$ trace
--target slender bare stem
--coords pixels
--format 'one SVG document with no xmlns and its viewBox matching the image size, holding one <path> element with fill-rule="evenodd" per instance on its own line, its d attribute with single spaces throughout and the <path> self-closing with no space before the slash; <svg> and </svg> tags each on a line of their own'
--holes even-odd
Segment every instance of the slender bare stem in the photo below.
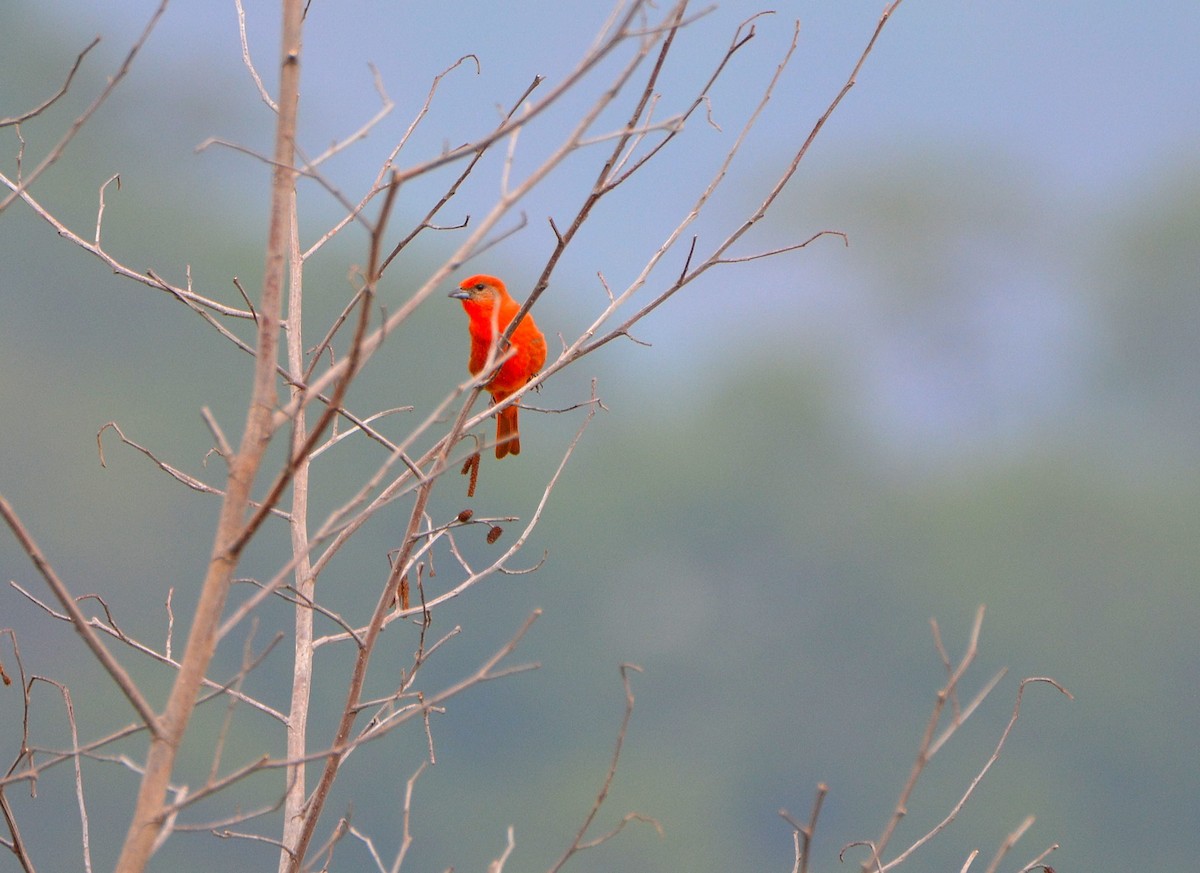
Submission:
<svg viewBox="0 0 1200 873">
<path fill-rule="evenodd" d="M 293 421 L 291 451 L 296 460 L 292 484 L 292 501 L 289 515 L 292 552 L 296 559 L 293 571 L 293 584 L 298 596 L 294 610 L 293 662 L 291 703 L 287 723 L 287 757 L 296 762 L 288 768 L 279 869 L 283 870 L 297 837 L 306 790 L 306 770 L 303 758 L 307 742 L 307 726 L 311 695 L 313 664 L 313 609 L 308 605 L 315 601 L 316 576 L 312 573 L 308 535 L 309 476 L 312 454 L 304 451 L 308 438 L 305 409 L 300 409 Z M 303 307 L 303 260 L 300 255 L 295 193 L 293 188 L 291 200 L 292 220 L 290 246 L 291 278 L 289 292 L 286 354 L 290 372 L 299 377 L 305 369 L 302 315 Z M 292 387 L 293 394 L 300 389 Z"/>
<path fill-rule="evenodd" d="M 134 60 L 148 40 L 166 10 L 169 0 L 161 0 L 160 4 L 152 14 L 141 34 L 134 42 L 117 71 L 109 77 L 105 87 L 86 109 L 74 121 L 58 142 L 37 166 L 14 185 L 10 185 L 11 193 L 0 202 L 0 212 L 2 212 L 51 166 L 59 160 L 70 143 L 86 123 L 107 100 L 126 76 L 132 66 Z"/>
<path fill-rule="evenodd" d="M 59 578 L 48 561 L 7 500 L 0 494 L 0 513 L 25 552 L 44 579 L 70 618 L 72 625 L 131 704 L 154 736 L 161 736 L 163 726 L 150 704 L 144 697 L 132 679 L 116 659 L 108 651 L 93 630 L 64 583 Z"/>
<path fill-rule="evenodd" d="M 18 125 L 39 115 L 51 106 L 67 93 L 74 78 L 80 67 L 85 56 L 100 42 L 101 38 L 97 36 L 78 54 L 61 87 L 50 97 L 35 107 L 16 116 L 0 118 L 0 128 L 9 126 Z"/>
<path fill-rule="evenodd" d="M 618 834 L 627 823 L 636 820 L 645 821 L 652 824 L 661 832 L 661 826 L 655 821 L 639 814 L 626 814 L 615 828 L 595 839 L 585 842 L 584 838 L 606 800 L 617 771 L 621 753 L 632 716 L 635 702 L 629 675 L 630 671 L 642 672 L 642 668 L 632 664 L 622 664 L 620 670 L 625 696 L 625 708 L 611 759 L 599 792 L 571 843 L 560 858 L 549 869 L 549 873 L 558 873 L 571 858 L 582 850 L 600 845 Z"/>
<path fill-rule="evenodd" d="M 279 102 L 266 262 L 258 313 L 254 385 L 239 451 L 230 461 L 229 484 L 222 508 L 210 560 L 179 671 L 163 715 L 161 732 L 153 738 L 129 831 L 117 863 L 117 873 L 142 873 L 163 825 L 163 805 L 177 753 L 195 705 L 197 691 L 215 649 L 217 628 L 233 574 L 246 541 L 243 534 L 251 489 L 271 435 L 270 419 L 275 403 L 275 375 L 283 285 L 290 235 L 290 199 L 296 174 L 292 168 L 298 107 L 302 14 L 301 0 L 284 0 Z"/>
</svg>

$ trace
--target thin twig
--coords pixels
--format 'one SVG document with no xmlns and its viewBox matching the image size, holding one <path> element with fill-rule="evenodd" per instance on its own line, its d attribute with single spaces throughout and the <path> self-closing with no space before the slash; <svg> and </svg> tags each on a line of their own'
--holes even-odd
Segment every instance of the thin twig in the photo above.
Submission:
<svg viewBox="0 0 1200 873">
<path fill-rule="evenodd" d="M 1046 873 L 1054 873 L 1054 869 L 1042 863 L 1046 857 L 1047 857 L 1059 848 L 1059 844 L 1056 843 L 1051 845 L 1020 870 L 1019 873 L 1027 873 L 1032 870 L 1040 868 Z"/>
<path fill-rule="evenodd" d="M 181 664 L 168 654 L 163 654 L 107 625 L 95 618 L 87 620 L 88 626 L 115 637 L 138 652 L 175 669 L 179 669 Z M 237 698 L 241 702 L 281 722 L 286 721 L 286 716 L 261 701 L 205 677 L 200 684 L 218 693 L 226 693 Z M 70 614 L 58 612 L 13 580 L 9 585 L 32 603 L 53 618 L 66 622 L 72 622 Z M 169 617 L 168 636 L 173 622 L 173 617 Z"/>
<path fill-rule="evenodd" d="M 146 726 L 154 736 L 158 736 L 162 729 L 157 715 L 136 684 L 116 659 L 108 651 L 91 627 L 63 582 L 59 578 L 7 500 L 0 494 L 0 513 L 23 549 L 70 617 L 71 624 L 137 712 Z"/>
<path fill-rule="evenodd" d="M 957 666 L 948 672 L 946 683 L 938 692 L 908 777 L 902 789 L 892 814 L 879 838 L 873 843 L 877 863 L 882 856 L 900 821 L 906 813 L 910 799 L 920 777 L 933 755 L 932 749 L 937 728 L 948 700 L 968 668 L 973 664 L 978 654 L 978 644 L 986 608 L 982 605 L 977 608 L 965 651 Z M 938 746 L 961 725 L 961 721 L 952 721 Z M 935 640 L 940 639 L 935 633 Z"/>
<path fill-rule="evenodd" d="M 437 202 L 428 210 L 420 222 L 403 238 L 398 242 L 384 259 L 381 265 L 381 271 L 385 270 L 394 258 L 422 231 L 431 227 L 432 220 L 455 195 L 462 184 L 471 174 L 488 149 L 490 142 L 481 145 Z M 542 76 L 536 76 L 512 104 L 508 112 L 500 122 L 501 126 L 510 122 L 514 115 L 528 97 L 544 80 Z M 421 112 L 413 122 L 413 126 L 423 117 L 428 108 L 433 95 L 432 89 Z M 435 80 L 433 88 L 437 88 L 438 80 L 450 70 L 446 70 Z M 413 128 L 411 125 L 405 136 L 406 140 Z M 478 74 L 478 59 L 470 55 L 476 61 Z M 458 60 L 461 64 L 465 57 Z"/>
<path fill-rule="evenodd" d="M 1008 834 L 986 869 L 983 873 L 997 873 L 998 869 L 1004 858 L 1033 824 L 1036 818 L 1032 815 L 1028 815 L 1018 827 Z"/>
<path fill-rule="evenodd" d="M 69 144 L 92 116 L 111 95 L 128 73 L 134 60 L 147 41 L 166 10 L 169 0 L 161 0 L 139 37 L 134 42 L 117 71 L 109 77 L 105 86 L 89 106 L 73 122 L 57 143 L 47 154 L 34 170 L 14 184 L 10 194 L 0 202 L 0 212 L 4 211 L 16 198 L 23 195 L 28 187 L 62 156 Z"/>
<path fill-rule="evenodd" d="M 413 836 L 411 828 L 411 820 L 412 800 L 416 781 L 428 766 L 428 762 L 423 762 L 407 781 L 405 791 L 402 812 L 402 837 L 390 873 L 399 873 L 405 858 L 413 841 Z"/>
<path fill-rule="evenodd" d="M 509 825 L 507 829 L 506 834 L 506 845 L 504 851 L 496 858 L 489 863 L 488 868 L 488 873 L 502 873 L 504 867 L 515 848 L 515 832 L 513 826 Z"/>
<path fill-rule="evenodd" d="M 170 284 L 150 271 L 140 272 L 119 261 L 109 253 L 92 242 L 83 238 L 55 216 L 47 207 L 22 188 L 22 184 L 0 172 L 0 182 L 20 197 L 39 217 L 53 228 L 57 235 L 98 258 L 117 275 L 165 292 L 202 315 L 209 315 L 209 310 L 222 316 L 254 320 L 254 313 L 230 307 L 181 287 Z M 209 322 L 243 350 L 253 354 L 253 350 L 218 323 L 212 320 L 210 315 Z"/>
<path fill-rule="evenodd" d="M 357 696 L 362 686 L 360 676 L 365 674 L 366 667 L 382 622 L 381 617 L 386 607 L 386 603 L 376 609 L 377 620 L 373 622 L 357 658 L 351 688 L 351 695 L 344 709 L 333 746 L 327 751 L 313 757 L 325 758 L 326 767 L 305 808 L 304 826 L 287 869 L 293 873 L 299 870 L 307 851 L 334 778 L 348 751 L 362 743 L 383 735 L 400 724 L 400 720 L 390 724 L 388 728 L 370 732 L 351 742 L 347 742 L 358 704 Z M 541 615 L 541 610 L 535 610 L 507 643 L 483 663 L 475 672 L 428 699 L 424 706 L 434 709 L 445 701 L 480 683 L 495 680 L 519 671 L 530 669 L 532 665 L 497 670 L 497 665 L 514 651 L 535 620 Z"/>
<path fill-rule="evenodd" d="M 90 848 L 90 829 L 86 803 L 84 798 L 82 764 L 79 748 L 78 728 L 70 691 L 66 686 L 54 680 L 39 676 L 30 681 L 42 681 L 56 688 L 62 697 L 70 731 L 74 768 L 74 782 L 77 806 L 80 814 L 81 836 L 81 844 L 83 856 L 83 866 L 85 873 L 91 873 L 92 868 Z"/>
<path fill-rule="evenodd" d="M 105 431 L 112 429 L 123 443 L 141 453 L 174 479 L 194 491 L 224 497 L 227 492 L 209 485 L 161 460 L 147 448 L 128 438 L 115 422 L 110 421 L 104 424 L 99 430 L 96 437 L 101 467 L 107 466 L 103 451 L 102 437 Z M 273 514 L 284 519 L 289 517 L 287 512 L 273 507 L 268 510 Z M 232 451 L 226 442 L 221 453 L 226 457 L 231 457 Z M 262 507 L 259 503 L 251 501 L 251 506 Z M 218 428 L 214 433 L 220 433 Z"/>
<path fill-rule="evenodd" d="M 469 59 L 475 60 L 477 75 L 479 71 L 479 63 L 476 56 L 469 54 L 461 57 L 448 67 L 435 76 L 423 105 L 401 138 L 383 162 L 373 182 L 366 193 L 357 204 L 350 208 L 345 216 L 332 226 L 303 253 L 302 258 L 306 260 L 313 255 L 327 242 L 353 221 L 360 220 L 361 211 L 386 187 L 384 180 L 389 178 L 394 169 L 394 161 L 417 127 L 427 114 L 439 85 L 445 76 Z M 381 273 L 394 256 L 394 253 L 386 257 L 380 267 Z"/>
<path fill-rule="evenodd" d="M 642 668 L 633 664 L 626 663 L 621 665 L 620 670 L 625 697 L 625 706 L 613 753 L 601 787 L 590 809 L 571 843 L 560 858 L 549 869 L 549 873 L 558 873 L 571 858 L 582 850 L 600 845 L 618 834 L 628 822 L 636 820 L 650 823 L 662 834 L 661 826 L 654 820 L 636 813 L 628 814 L 622 818 L 616 827 L 600 837 L 585 843 L 584 838 L 606 800 L 617 771 L 621 753 L 633 712 L 635 700 L 629 676 L 630 671 L 643 672 Z"/>
<path fill-rule="evenodd" d="M 801 823 L 796 820 L 785 810 L 780 810 L 779 815 L 793 827 L 795 840 L 795 860 L 794 873 L 807 873 L 811 856 L 811 848 L 817 822 L 824 800 L 828 793 L 828 786 L 823 783 L 819 783 L 816 789 L 813 805 L 807 823 Z"/>
<path fill-rule="evenodd" d="M 77 56 L 63 83 L 57 92 L 37 106 L 16 116 L 0 118 L 0 128 L 14 125 L 18 125 L 39 115 L 66 94 L 87 53 L 91 51 L 101 40 L 101 36 L 96 36 Z"/>
<path fill-rule="evenodd" d="M 1022 697 L 1026 686 L 1033 683 L 1043 683 L 1051 685 L 1072 700 L 1073 698 L 1069 691 L 1050 677 L 1031 677 L 1022 680 L 1019 686 L 1012 714 L 991 755 L 981 769 L 970 782 L 965 792 L 941 821 L 882 868 L 883 873 L 900 865 L 918 849 L 938 834 L 956 818 L 984 777 L 998 759 L 1009 736 L 1019 717 Z"/>
<path fill-rule="evenodd" d="M 311 168 L 318 166 L 355 143 L 365 139 L 370 133 L 392 110 L 395 104 L 387 93 L 381 76 L 374 64 L 369 63 L 368 67 L 372 74 L 375 89 L 380 98 L 381 104 L 375 115 L 367 121 L 357 130 L 340 141 L 332 144 L 327 150 L 316 157 L 306 161 L 306 165 Z"/>
<path fill-rule="evenodd" d="M 272 112 L 278 113 L 278 107 L 268 92 L 252 60 L 249 48 L 246 28 L 245 13 L 241 0 L 234 0 L 237 13 L 243 63 L 250 75 L 262 100 Z"/>
</svg>

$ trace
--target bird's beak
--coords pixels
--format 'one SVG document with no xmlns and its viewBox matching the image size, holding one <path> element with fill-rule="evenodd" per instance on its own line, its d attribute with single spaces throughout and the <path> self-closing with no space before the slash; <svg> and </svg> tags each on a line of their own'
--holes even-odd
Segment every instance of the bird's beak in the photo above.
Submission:
<svg viewBox="0 0 1200 873">
<path fill-rule="evenodd" d="M 466 300 L 470 299 L 470 294 L 466 291 L 461 289 L 457 289 L 448 295 L 450 298 L 454 298 L 462 300 Z"/>
</svg>

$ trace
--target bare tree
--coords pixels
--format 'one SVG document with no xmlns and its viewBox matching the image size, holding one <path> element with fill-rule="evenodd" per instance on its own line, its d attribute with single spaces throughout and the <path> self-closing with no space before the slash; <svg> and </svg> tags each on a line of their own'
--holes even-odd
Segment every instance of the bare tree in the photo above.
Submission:
<svg viewBox="0 0 1200 873">
<path fill-rule="evenodd" d="M 14 629 L 6 630 L 24 697 L 26 729 L 0 787 L 9 850 L 27 872 L 36 864 L 5 794 L 59 765 L 73 765 L 86 870 L 92 867 L 82 772 L 93 761 L 115 763 L 137 774 L 139 787 L 116 867 L 122 873 L 144 870 L 154 852 L 175 834 L 197 830 L 277 846 L 280 873 L 328 868 L 347 839 L 363 845 L 379 871 L 399 871 L 413 841 L 408 819 L 422 763 L 406 783 L 401 839 L 389 858 L 375 838 L 327 808 L 335 782 L 356 750 L 402 730 L 424 730 L 432 763 L 436 745 L 430 718 L 466 689 L 532 668 L 510 660 L 538 613 L 535 609 L 502 648 L 443 688 L 425 686 L 422 667 L 452 648 L 454 632 L 432 635 L 432 617 L 443 602 L 468 594 L 490 576 L 535 571 L 514 566 L 601 400 L 594 390 L 571 406 L 580 423 L 529 518 L 433 517 L 429 508 L 434 489 L 475 488 L 484 442 L 472 434 L 498 409 L 477 404 L 483 386 L 509 353 L 507 333 L 495 344 L 484 370 L 417 415 L 418 423 L 396 440 L 379 425 L 400 409 L 356 410 L 347 403 L 348 390 L 384 342 L 468 263 L 509 233 L 524 199 L 579 154 L 594 162 L 595 180 L 568 221 L 548 220 L 554 245 L 526 294 L 522 316 L 553 286 L 556 266 L 602 199 L 619 198 L 632 176 L 653 172 L 685 138 L 686 124 L 708 114 L 711 89 L 756 36 L 757 15 L 736 28 L 724 52 L 705 60 L 710 71 L 695 94 L 660 94 L 660 74 L 677 59 L 677 36 L 705 13 L 682 0 L 661 8 L 643 0 L 619 1 L 592 43 L 558 83 L 536 78 L 514 95 L 496 124 L 462 146 L 401 162 L 450 70 L 478 62 L 469 54 L 433 77 L 422 107 L 371 180 L 349 197 L 323 175 L 325 162 L 363 139 L 394 107 L 377 73 L 380 108 L 363 126 L 314 157 L 296 145 L 305 3 L 283 0 L 277 94 L 265 87 L 238 0 L 242 60 L 274 125 L 274 149 L 266 155 L 213 139 L 204 146 L 234 148 L 268 167 L 273 183 L 262 286 L 254 296 L 235 279 L 226 298 L 130 265 L 104 247 L 105 199 L 118 171 L 100 189 L 93 227 L 74 228 L 38 198 L 34 184 L 61 158 L 76 135 L 121 83 L 167 9 L 163 0 L 95 100 L 31 166 L 22 132 L 68 91 L 95 43 L 83 48 L 56 91 L 30 109 L 0 122 L 16 132 L 15 174 L 0 174 L 6 192 L 0 208 L 27 208 L 65 239 L 132 283 L 169 295 L 210 326 L 227 350 L 253 360 L 253 386 L 236 448 L 212 412 L 203 415 L 226 474 L 195 478 L 111 421 L 96 433 L 101 464 L 114 438 L 186 487 L 221 500 L 208 565 L 182 653 L 176 652 L 171 594 L 167 594 L 164 646 L 129 636 L 101 596 L 75 597 L 7 500 L 0 497 L 0 512 L 52 594 L 52 603 L 24 585 L 17 588 L 49 617 L 71 623 L 127 702 L 134 720 L 105 735 L 80 737 L 66 685 L 52 684 L 65 703 L 72 740 L 66 751 L 42 747 L 28 727 L 34 686 L 50 680 L 27 674 Z M 708 182 L 679 208 L 677 222 L 629 284 L 614 289 L 599 271 L 595 309 L 585 330 L 562 343 L 531 383 L 499 405 L 519 404 L 546 380 L 614 340 L 630 340 L 638 323 L 711 269 L 794 252 L 835 231 L 824 230 L 769 251 L 743 252 L 736 246 L 753 226 L 767 218 L 822 128 L 851 88 L 899 1 L 888 4 L 841 88 L 780 168 L 758 204 L 726 225 L 718 242 L 703 247 L 692 230 L 755 127 L 798 46 L 799 26 Z M 342 615 L 321 601 L 318 582 L 334 557 L 359 545 L 364 526 L 385 508 L 400 505 L 408 518 L 388 557 L 390 569 L 374 581 L 374 605 L 362 614 Z M 870 848 L 864 870 L 890 871 L 949 823 L 999 754 L 1005 738 L 943 824 L 885 863 L 884 853 L 922 768 L 998 681 L 961 707 L 957 695 L 962 674 L 975 656 L 981 613 L 968 652 L 956 667 L 942 651 L 948 674 L 896 814 Z M 303 321 L 306 268 L 333 239 L 360 228 L 367 248 L 338 318 L 313 330 Z M 293 612 L 290 704 L 282 711 L 242 689 L 280 638 L 256 646 L 252 622 L 262 610 L 283 600 Z M 310 511 L 310 472 L 351 435 L 372 440 L 378 452 L 347 500 L 321 518 Z M 377 291 L 395 258 L 436 230 L 456 235 L 455 249 L 389 313 L 377 306 Z M 223 698 L 228 707 L 205 783 L 187 786 L 177 779 L 177 760 L 198 702 Z M 644 817 L 632 812 L 599 837 L 590 831 L 613 779 L 634 701 L 628 667 L 621 670 L 627 702 L 614 753 L 597 798 L 553 870 Z M 329 676 L 343 699 L 331 737 L 308 728 L 317 656 L 334 649 L 352 652 L 349 675 Z M 593 95 L 584 112 L 556 131 L 559 145 L 522 176 L 515 170 L 521 132 L 535 125 L 558 125 L 548 110 L 576 91 Z M 372 698 L 366 690 L 381 635 L 398 622 L 416 636 L 416 650 L 392 692 Z M 286 754 L 228 762 L 221 757 L 234 712 L 246 712 L 286 737 Z M 503 150 L 496 201 L 468 222 L 438 224 L 462 185 L 495 150 Z M 262 773 L 278 773 L 278 801 L 250 810 L 232 807 L 217 821 L 195 821 L 189 813 L 241 781 Z M 268 579 L 238 579 L 241 557 L 269 524 L 289 530 L 291 549 Z M 301 178 L 341 205 L 342 216 L 312 240 L 300 238 Z M 415 225 L 397 229 L 396 199 L 416 179 L 444 180 Z M 174 677 L 166 703 L 154 702 L 125 669 L 129 657 L 169 666 Z M 518 531 L 483 565 L 468 559 L 459 539 L 483 530 L 493 543 L 515 522 Z M 240 670 L 230 679 L 209 675 L 214 652 L 241 637 L 245 649 Z M 807 823 L 793 822 L 797 871 L 806 871 L 824 786 Z M 435 594 L 425 588 L 435 558 L 454 567 L 455 583 Z M 122 739 L 145 734 L 145 759 L 114 756 L 107 749 Z M 490 868 L 500 873 L 514 845 L 511 831 L 507 847 Z M 613 130 L 599 126 L 614 110 L 627 120 Z M 271 446 L 283 446 L 281 463 L 267 462 Z M 953 712 L 949 726 L 935 733 L 947 705 Z M 679 265 L 663 280 L 669 255 Z"/>
</svg>

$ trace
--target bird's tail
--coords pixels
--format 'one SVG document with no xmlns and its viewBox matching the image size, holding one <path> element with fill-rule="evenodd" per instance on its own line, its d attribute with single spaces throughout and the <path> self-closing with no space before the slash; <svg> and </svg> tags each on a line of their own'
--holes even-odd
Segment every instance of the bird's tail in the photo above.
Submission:
<svg viewBox="0 0 1200 873">
<path fill-rule="evenodd" d="M 495 449 L 496 456 L 499 460 L 509 454 L 518 455 L 521 451 L 518 428 L 518 406 L 512 405 L 496 413 L 497 427 L 497 443 Z"/>
</svg>

